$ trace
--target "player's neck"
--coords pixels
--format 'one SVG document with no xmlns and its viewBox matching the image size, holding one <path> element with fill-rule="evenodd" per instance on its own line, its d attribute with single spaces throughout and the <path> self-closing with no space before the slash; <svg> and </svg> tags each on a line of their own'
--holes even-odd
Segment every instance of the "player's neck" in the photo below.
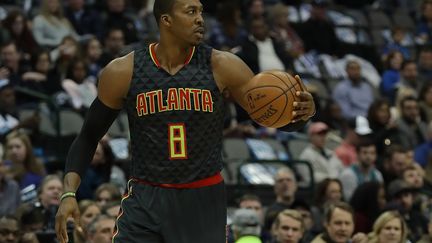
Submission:
<svg viewBox="0 0 432 243">
<path fill-rule="evenodd" d="M 166 41 L 161 40 L 155 47 L 155 53 L 161 66 L 168 69 L 174 69 L 179 66 L 183 66 L 186 60 L 190 54 L 192 46 L 187 45 L 183 45 Z"/>
</svg>

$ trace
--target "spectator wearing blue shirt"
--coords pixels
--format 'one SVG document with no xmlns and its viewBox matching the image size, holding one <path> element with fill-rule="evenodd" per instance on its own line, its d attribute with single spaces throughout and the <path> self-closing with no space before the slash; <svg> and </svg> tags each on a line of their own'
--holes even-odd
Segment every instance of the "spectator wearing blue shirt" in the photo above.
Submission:
<svg viewBox="0 0 432 243">
<path fill-rule="evenodd" d="M 392 29 L 391 35 L 391 39 L 388 44 L 384 47 L 382 54 L 384 55 L 384 59 L 390 53 L 394 51 L 398 51 L 403 54 L 404 59 L 409 59 L 410 55 L 409 51 L 407 47 L 403 45 L 403 42 L 406 35 L 405 29 L 397 26 Z"/>
<path fill-rule="evenodd" d="M 386 69 L 383 74 L 382 76 L 382 80 L 380 85 L 381 91 L 381 93 L 385 96 L 394 104 L 397 83 L 399 82 L 400 78 L 400 72 L 401 66 L 404 60 L 402 53 L 398 51 L 393 51 L 387 56 L 387 60 L 385 62 Z"/>
<path fill-rule="evenodd" d="M 432 1 L 428 0 L 424 0 L 422 5 L 421 7 L 422 15 L 420 20 L 418 23 L 416 33 L 416 39 L 418 44 L 431 44 L 432 42 L 432 27 L 431 29 L 432 23 Z"/>
<path fill-rule="evenodd" d="M 345 80 L 336 85 L 332 95 L 334 100 L 338 103 L 342 110 L 342 114 L 345 119 L 351 119 L 357 116 L 366 116 L 369 106 L 373 102 L 374 98 L 373 91 L 371 85 L 364 80 L 361 75 L 361 67 L 359 63 L 355 60 L 347 61 L 346 67 L 346 71 L 349 78 Z"/>
<path fill-rule="evenodd" d="M 428 163 L 428 161 L 432 161 L 432 122 L 430 122 L 428 126 L 428 138 L 426 142 L 419 145 L 415 148 L 414 153 L 414 160 L 418 163 L 424 168 L 425 168 Z"/>
</svg>

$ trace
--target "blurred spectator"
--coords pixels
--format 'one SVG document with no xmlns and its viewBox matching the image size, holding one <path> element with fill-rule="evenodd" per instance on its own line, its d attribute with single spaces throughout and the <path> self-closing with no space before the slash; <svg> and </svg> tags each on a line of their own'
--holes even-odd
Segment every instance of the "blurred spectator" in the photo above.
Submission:
<svg viewBox="0 0 432 243">
<path fill-rule="evenodd" d="M 382 53 L 383 55 L 383 59 L 386 60 L 389 54 L 390 53 L 395 52 L 393 51 L 399 52 L 402 54 L 404 59 L 409 59 L 410 55 L 409 51 L 407 47 L 403 45 L 403 42 L 406 35 L 406 31 L 403 27 L 395 26 L 391 31 L 391 38 L 387 44 L 385 45 Z"/>
<path fill-rule="evenodd" d="M 413 193 L 416 189 L 401 179 L 397 179 L 390 183 L 388 187 L 389 204 L 388 204 L 387 208 L 393 210 L 398 210 L 404 219 L 408 226 L 409 230 L 409 234 L 408 236 L 411 241 L 415 241 L 419 240 L 422 235 L 427 232 L 427 220 L 422 214 L 419 210 L 413 207 L 414 201 Z"/>
<path fill-rule="evenodd" d="M 92 37 L 84 44 L 83 49 L 84 54 L 83 57 L 85 60 L 88 66 L 89 71 L 89 75 L 93 77 L 96 80 L 98 77 L 100 70 L 101 72 L 102 66 L 100 60 L 102 53 L 102 46 L 100 42 L 96 37 Z"/>
<path fill-rule="evenodd" d="M 271 226 L 278 213 L 284 210 L 284 209 L 288 209 L 295 203 L 296 199 L 295 195 L 297 191 L 297 182 L 294 174 L 292 170 L 286 167 L 279 169 L 274 178 L 275 183 L 274 186 L 274 192 L 276 196 L 276 202 L 275 202 L 267 208 L 265 216 L 265 222 L 264 229 L 268 231 L 271 229 Z"/>
<path fill-rule="evenodd" d="M 419 104 L 421 111 L 421 112 L 424 116 L 424 120 L 428 123 L 432 121 L 432 82 L 429 82 L 424 84 L 419 93 Z"/>
<path fill-rule="evenodd" d="M 401 52 L 397 51 L 391 51 L 388 55 L 384 63 L 385 70 L 382 76 L 382 80 L 380 86 L 381 93 L 385 96 L 393 103 L 395 99 L 396 88 L 400 79 L 400 72 L 401 66 L 404 60 Z"/>
<path fill-rule="evenodd" d="M 115 200 L 117 201 L 112 201 L 105 204 L 101 210 L 103 215 L 104 214 L 105 214 L 115 218 L 119 215 L 121 207 L 121 201 L 119 200 Z"/>
<path fill-rule="evenodd" d="M 47 209 L 53 206 L 58 206 L 60 203 L 60 197 L 63 192 L 63 183 L 59 176 L 52 174 L 54 175 L 49 175 L 45 176 L 40 186 L 38 195 L 41 205 L 46 209 Z"/>
<path fill-rule="evenodd" d="M 367 233 L 371 231 L 374 222 L 386 205 L 386 201 L 385 188 L 380 182 L 367 182 L 360 185 L 356 188 L 352 196 L 350 201 L 350 205 L 352 205 L 354 211 L 355 231 L 353 232 L 360 232 Z"/>
<path fill-rule="evenodd" d="M 112 241 L 113 234 L 115 225 L 115 218 L 105 215 L 99 215 L 88 225 L 87 230 L 87 237 L 86 242 L 89 243 L 111 243 Z"/>
<path fill-rule="evenodd" d="M 6 135 L 12 131 L 17 129 L 24 128 L 35 132 L 38 128 L 39 122 L 39 118 L 38 111 L 36 111 L 31 115 L 29 117 L 18 120 L 18 110 L 16 102 L 16 98 L 15 89 L 13 85 L 7 80 L 0 80 L 0 141 L 3 142 Z"/>
<path fill-rule="evenodd" d="M 52 59 L 55 64 L 55 67 L 54 67 L 62 81 L 63 78 L 64 80 L 67 70 L 68 66 L 71 61 L 72 60 L 78 57 L 80 57 L 81 50 L 80 49 L 80 45 L 77 40 L 76 40 L 71 36 L 65 36 L 61 41 L 60 45 L 56 48 L 50 52 L 51 59 Z"/>
<path fill-rule="evenodd" d="M 4 160 L 0 159 L 0 217 L 9 214 L 14 214 L 16 210 L 19 206 L 21 202 L 19 184 L 18 186 L 17 182 L 7 177 L 7 172 L 8 168 Z"/>
<path fill-rule="evenodd" d="M 423 45 L 424 44 L 431 44 L 432 42 L 432 30 L 430 26 L 431 26 L 432 22 L 432 1 L 426 0 L 422 1 L 421 10 L 421 17 L 419 22 L 418 22 L 416 34 L 417 34 L 417 44 Z"/>
<path fill-rule="evenodd" d="M 269 16 L 271 22 L 272 30 L 273 37 L 275 37 L 277 41 L 285 44 L 285 49 L 294 59 L 304 54 L 304 46 L 303 41 L 298 35 L 296 31 L 291 27 L 289 23 L 288 18 L 289 11 L 287 6 L 281 3 L 273 5 L 270 9 Z"/>
<path fill-rule="evenodd" d="M 428 231 L 427 235 L 426 232 L 422 237 L 417 243 L 428 243 L 432 242 L 432 223 L 431 216 L 427 217 L 429 218 L 428 229 Z"/>
<path fill-rule="evenodd" d="M 43 230 L 44 220 L 45 222 L 45 216 L 42 209 L 32 204 L 31 205 L 27 204 L 24 208 L 22 212 L 18 212 L 20 216 L 18 218 L 20 222 L 21 232 L 22 236 L 21 243 L 44 243 L 40 242 L 37 236 L 45 233 L 41 230 Z"/>
<path fill-rule="evenodd" d="M 102 20 L 98 12 L 90 9 L 85 6 L 85 0 L 67 0 L 67 5 L 65 9 L 65 15 L 68 19 L 74 28 L 74 29 L 80 36 L 84 36 L 95 35 L 97 38 L 102 39 L 103 28 Z"/>
<path fill-rule="evenodd" d="M 27 60 L 25 61 L 30 61 L 32 55 L 37 52 L 39 47 L 35 40 L 31 31 L 29 27 L 28 21 L 25 15 L 21 11 L 17 10 L 14 10 L 9 12 L 7 17 L 3 20 L 2 25 L 8 30 L 11 37 L 21 55 L 22 59 Z"/>
<path fill-rule="evenodd" d="M 265 12 L 264 0 L 249 0 L 244 2 L 246 2 L 247 6 L 246 5 L 247 14 L 245 17 L 245 19 L 250 20 L 255 18 L 259 18 L 264 16 Z"/>
<path fill-rule="evenodd" d="M 422 189 L 424 185 L 424 181 L 421 172 L 414 164 L 412 164 L 404 169 L 402 173 L 401 179 L 402 179 L 406 182 L 412 187 L 420 191 L 420 189 Z"/>
<path fill-rule="evenodd" d="M 333 55 L 337 54 L 340 48 L 339 47 L 340 43 L 336 36 L 333 25 L 327 17 L 327 8 L 330 3 L 326 0 L 312 0 L 312 8 L 310 14 L 310 18 L 305 22 L 299 26 L 299 32 L 300 36 L 303 40 L 305 45 L 306 51 L 315 50 L 319 53 L 323 53 Z"/>
<path fill-rule="evenodd" d="M 373 91 L 371 85 L 364 80 L 361 75 L 361 67 L 359 63 L 355 60 L 347 61 L 346 67 L 346 71 L 349 78 L 337 84 L 333 91 L 332 96 L 334 100 L 338 103 L 342 110 L 342 114 L 344 118 L 349 119 L 355 118 L 357 116 L 366 116 L 369 106 L 373 102 L 374 98 Z"/>
<path fill-rule="evenodd" d="M 233 232 L 235 243 L 261 243 L 260 237 L 261 233 L 261 228 L 258 217 L 254 210 L 250 209 L 237 209 L 234 213 L 232 225 L 231 225 Z"/>
<path fill-rule="evenodd" d="M 241 16 L 241 12 L 238 3 L 235 1 L 218 1 L 217 14 L 216 13 L 217 20 L 211 28 L 208 39 L 209 44 L 214 48 L 226 51 L 233 51 L 241 45 L 248 37 L 248 33 L 242 25 Z"/>
<path fill-rule="evenodd" d="M 318 119 L 327 124 L 331 130 L 335 130 L 336 133 L 341 135 L 345 129 L 346 125 L 346 121 L 344 117 L 342 115 L 342 111 L 340 105 L 332 99 L 328 99 L 321 115 Z"/>
<path fill-rule="evenodd" d="M 42 0 L 40 12 L 33 20 L 32 31 L 37 43 L 41 46 L 49 48 L 54 48 L 58 46 L 62 42 L 63 38 L 67 36 L 71 36 L 77 40 L 78 36 L 73 28 L 72 24 L 69 21 L 63 14 L 63 8 L 59 0 Z"/>
<path fill-rule="evenodd" d="M 339 179 L 333 178 L 327 178 L 317 184 L 314 197 L 314 201 L 315 205 L 311 208 L 312 216 L 314 224 L 312 231 L 314 233 L 322 233 L 324 224 L 323 223 L 325 211 L 325 208 L 329 205 L 343 201 L 343 188 L 342 184 Z"/>
<path fill-rule="evenodd" d="M 395 144 L 386 148 L 383 160 L 382 166 L 380 170 L 383 176 L 385 184 L 388 185 L 394 180 L 402 176 L 402 172 L 403 172 L 405 168 L 409 166 L 409 162 L 407 158 L 406 149 L 405 149 L 399 145 Z"/>
<path fill-rule="evenodd" d="M 299 159 L 304 160 L 310 162 L 313 170 L 313 174 L 315 183 L 318 183 L 327 178 L 336 178 L 343 169 L 343 164 L 332 150 L 326 148 L 326 139 L 329 128 L 325 123 L 321 122 L 313 122 L 308 128 L 308 134 L 310 142 L 306 148 L 300 153 Z M 300 175 L 302 176 L 303 180 L 309 183 L 310 180 L 306 171 L 299 171 Z"/>
<path fill-rule="evenodd" d="M 390 104 L 387 99 L 382 98 L 378 98 L 370 105 L 367 118 L 369 122 L 370 127 L 373 131 L 370 136 L 373 140 L 375 144 L 377 149 L 377 153 L 379 158 L 383 156 L 384 152 L 386 146 L 393 144 L 400 144 L 400 138 L 399 131 L 394 120 L 391 116 L 390 108 Z"/>
<path fill-rule="evenodd" d="M 32 233 L 43 232 L 44 228 L 45 219 L 44 210 L 40 204 L 41 203 L 29 203 L 27 204 L 23 204 L 18 210 L 17 215 L 19 215 L 20 222 L 23 233 Z"/>
<path fill-rule="evenodd" d="M 366 118 L 362 116 L 357 116 L 356 118 L 350 119 L 347 123 L 345 135 L 343 142 L 334 150 L 336 154 L 345 166 L 349 166 L 354 163 L 358 161 L 357 156 L 356 147 L 359 142 L 360 138 L 361 138 L 372 133 L 372 131 Z"/>
<path fill-rule="evenodd" d="M 419 76 L 420 80 L 425 80 L 427 81 L 432 80 L 432 47 L 427 46 L 420 49 L 418 56 L 418 68 Z"/>
<path fill-rule="evenodd" d="M 38 187 L 46 172 L 43 163 L 35 156 L 33 152 L 33 148 L 30 140 L 27 134 L 22 131 L 17 130 L 7 135 L 6 140 L 6 150 L 5 157 L 9 164 L 10 162 L 10 168 L 9 172 L 13 177 L 19 184 L 21 189 L 31 185 Z"/>
<path fill-rule="evenodd" d="M 50 55 L 48 51 L 41 51 L 34 54 L 31 59 L 32 68 L 30 71 L 23 73 L 22 78 L 22 82 L 20 86 L 43 94 L 47 94 L 49 89 L 48 88 L 48 82 L 47 82 L 50 70 L 51 70 L 51 62 Z M 26 104 L 24 103 L 32 102 L 36 103 L 40 101 L 40 98 L 36 98 L 29 95 L 20 94 L 18 98 L 19 98 L 21 104 Z"/>
<path fill-rule="evenodd" d="M 62 86 L 63 88 L 69 96 L 72 107 L 79 112 L 84 116 L 86 112 L 97 95 L 96 81 L 93 77 L 89 76 L 89 72 L 88 67 L 84 60 L 85 59 L 78 58 L 71 61 L 67 70 L 66 79 L 62 81 Z"/>
<path fill-rule="evenodd" d="M 396 87 L 398 89 L 404 88 L 409 89 L 411 89 L 415 91 L 417 98 L 418 96 L 424 81 L 419 79 L 418 72 L 417 64 L 415 61 L 409 60 L 405 60 L 402 64 L 400 72 L 400 76 L 401 76 Z"/>
<path fill-rule="evenodd" d="M 112 28 L 107 31 L 107 33 L 104 39 L 104 49 L 102 54 L 100 58 L 100 62 L 103 68 L 106 65 L 115 58 L 119 57 L 122 53 L 122 51 L 125 46 L 124 32 L 121 29 L 117 28 Z"/>
<path fill-rule="evenodd" d="M 138 41 L 137 31 L 136 27 L 135 20 L 127 14 L 126 9 L 126 0 L 107 0 L 106 3 L 107 8 L 106 15 L 103 19 L 103 24 L 104 28 L 108 29 L 117 28 L 121 29 L 124 34 L 124 39 L 126 44 L 130 44 Z"/>
<path fill-rule="evenodd" d="M 0 47 L 0 80 L 9 80 L 10 84 L 16 85 L 21 83 L 21 76 L 23 72 L 27 71 L 27 68 L 20 63 L 21 58 L 17 48 L 16 44 L 12 42 L 7 42 Z"/>
<path fill-rule="evenodd" d="M 401 215 L 396 211 L 388 211 L 381 214 L 375 222 L 373 226 L 373 231 L 369 234 L 369 238 L 368 243 L 388 243 L 392 242 L 399 243 L 408 243 L 407 239 L 408 231 L 407 225 Z"/>
<path fill-rule="evenodd" d="M 294 243 L 298 243 L 302 238 L 305 231 L 305 225 L 302 216 L 298 211 L 286 209 L 278 214 L 272 226 L 272 231 L 275 239 L 271 242 L 278 243 L 287 243 L 285 242 Z"/>
<path fill-rule="evenodd" d="M 412 149 L 416 147 L 416 146 L 425 142 L 427 138 L 427 125 L 421 120 L 420 116 L 420 112 L 418 102 L 416 98 L 412 96 L 409 96 L 404 98 L 400 101 L 401 117 L 396 121 L 401 135 L 402 136 L 401 141 L 402 146 L 408 149 Z"/>
<path fill-rule="evenodd" d="M 264 18 L 256 18 L 249 21 L 249 28 L 250 34 L 249 39 L 242 43 L 240 53 L 238 54 L 254 73 L 256 73 L 268 70 L 291 70 L 292 62 L 291 58 L 285 50 L 282 42 L 278 42 L 269 35 L 269 27 L 265 22 Z"/>
<path fill-rule="evenodd" d="M 381 173 L 375 167 L 377 157 L 376 148 L 372 141 L 368 139 L 362 139 L 356 147 L 358 161 L 350 166 L 343 171 L 339 177 L 343 185 L 344 198 L 349 201 L 351 198 L 352 194 L 357 187 L 362 184 L 370 181 L 382 183 L 383 181 L 383 177 Z"/>
<path fill-rule="evenodd" d="M 110 147 L 108 143 L 103 142 L 99 142 L 92 160 L 89 167 L 86 172 L 86 173 L 81 182 L 81 185 L 78 191 L 78 197 L 84 199 L 88 199 L 92 198 L 93 193 L 98 187 L 104 183 L 111 182 L 115 187 L 122 188 L 126 183 L 125 176 L 123 172 L 119 167 L 114 165 L 114 156 Z M 120 178 L 120 181 L 115 181 L 114 179 L 115 177 Z"/>
<path fill-rule="evenodd" d="M 75 228 L 73 237 L 74 243 L 85 243 L 87 232 L 88 226 L 97 216 L 101 214 L 101 210 L 100 209 L 95 202 L 88 200 L 81 200 L 79 203 L 79 209 L 81 214 L 80 219 L 80 225 L 83 230 L 84 231 L 79 231 Z"/>
<path fill-rule="evenodd" d="M 261 226 L 263 223 L 264 217 L 264 213 L 262 204 L 260 199 L 257 195 L 251 194 L 244 194 L 239 200 L 239 208 L 243 208 L 250 209 L 254 210 L 258 216 Z"/>
<path fill-rule="evenodd" d="M 325 225 L 325 232 L 317 236 L 311 243 L 330 243 L 334 242 L 343 243 L 347 242 L 358 243 L 366 243 L 367 239 L 366 235 L 362 233 L 357 233 L 356 235 L 352 236 L 354 229 L 354 217 L 352 208 L 348 204 L 341 202 L 337 202 L 339 203 L 331 204 L 326 210 L 324 227 Z"/>
<path fill-rule="evenodd" d="M 102 184 L 96 189 L 95 194 L 95 199 L 97 203 L 100 208 L 104 207 L 107 203 L 115 201 L 120 201 L 121 199 L 121 193 L 118 188 L 114 185 L 110 183 L 106 183 Z"/>
<path fill-rule="evenodd" d="M 312 214 L 310 205 L 306 202 L 301 200 L 297 200 L 292 206 L 292 210 L 293 209 L 300 213 L 304 226 L 304 230 L 302 240 L 301 242 L 305 243 L 307 242 L 311 242 L 315 236 L 314 232 L 312 232 L 313 227 L 314 223 L 312 218 Z"/>
<path fill-rule="evenodd" d="M 432 120 L 428 125 L 427 140 L 424 144 L 419 144 L 415 149 L 415 161 L 420 164 L 423 168 L 427 167 L 429 161 L 431 161 L 432 157 Z"/>
<path fill-rule="evenodd" d="M 16 243 L 20 242 L 21 234 L 19 226 L 19 221 L 15 218 L 11 216 L 4 216 L 0 218 L 0 242 L 3 243 Z"/>
<path fill-rule="evenodd" d="M 29 215 L 38 217 L 37 214 L 41 214 L 43 219 L 43 225 L 41 229 L 39 222 L 30 222 L 35 225 L 28 225 L 28 227 L 33 227 L 39 231 L 47 234 L 47 238 L 50 234 L 52 238 L 53 236 L 55 225 L 55 217 L 58 207 L 60 203 L 60 197 L 63 192 L 63 183 L 58 175 L 48 175 L 44 177 L 38 190 L 37 201 L 30 203 L 29 208 L 25 211 L 36 213 Z"/>
</svg>

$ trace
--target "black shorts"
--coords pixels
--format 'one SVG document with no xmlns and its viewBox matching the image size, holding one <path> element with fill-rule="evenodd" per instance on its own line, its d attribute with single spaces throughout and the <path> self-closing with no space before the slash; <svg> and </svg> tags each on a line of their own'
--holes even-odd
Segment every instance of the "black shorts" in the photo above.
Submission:
<svg viewBox="0 0 432 243">
<path fill-rule="evenodd" d="M 223 182 L 214 185 L 197 188 L 187 189 L 182 189 L 166 188 L 148 185 L 130 181 L 128 184 L 128 193 L 122 200 L 120 212 L 116 222 L 116 226 L 112 243 L 226 243 L 226 203 L 225 186 Z"/>
</svg>

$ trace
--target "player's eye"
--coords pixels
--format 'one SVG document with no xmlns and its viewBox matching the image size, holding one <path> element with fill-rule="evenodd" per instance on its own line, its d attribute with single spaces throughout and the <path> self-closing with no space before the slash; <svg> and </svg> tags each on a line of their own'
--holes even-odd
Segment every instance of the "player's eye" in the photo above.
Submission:
<svg viewBox="0 0 432 243">
<path fill-rule="evenodd" d="M 190 10 L 189 9 L 188 14 L 195 14 L 196 12 L 196 10 Z"/>
</svg>

